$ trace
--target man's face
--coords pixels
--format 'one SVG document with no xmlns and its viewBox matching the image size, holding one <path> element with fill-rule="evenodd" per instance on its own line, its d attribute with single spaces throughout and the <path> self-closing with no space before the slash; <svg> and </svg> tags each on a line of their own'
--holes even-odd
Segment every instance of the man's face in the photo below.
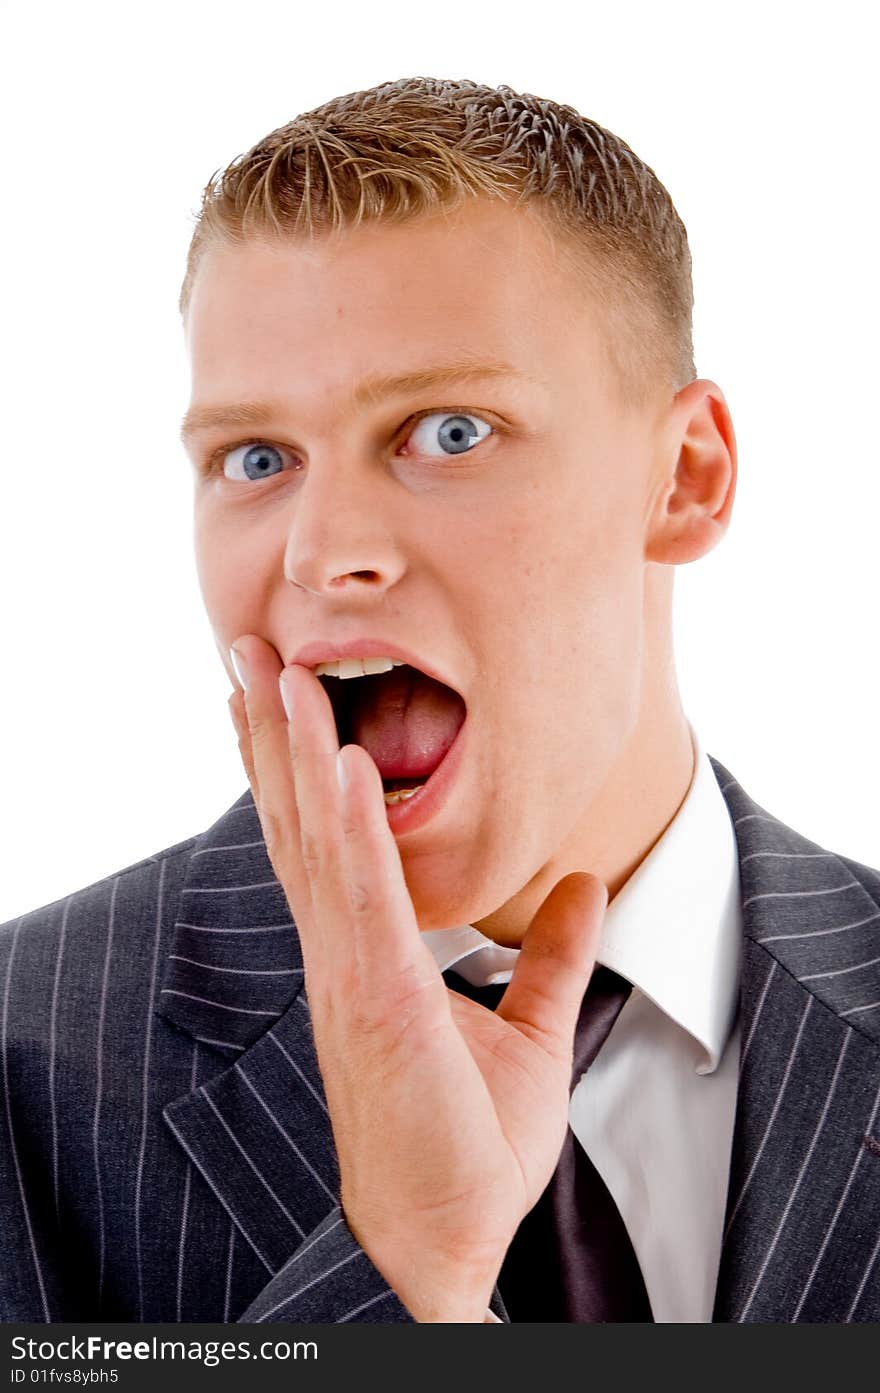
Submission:
<svg viewBox="0 0 880 1393">
<path fill-rule="evenodd" d="M 207 250 L 195 280 L 187 324 L 194 408 L 255 401 L 276 403 L 271 415 L 253 424 L 202 429 L 188 443 L 196 474 L 195 539 L 200 584 L 219 650 L 231 679 L 228 648 L 241 634 L 259 634 L 289 663 L 305 644 L 373 638 L 399 647 L 461 694 L 467 707 L 455 774 L 428 820 L 395 834 L 422 929 L 479 921 L 509 901 L 574 844 L 639 717 L 645 634 L 645 538 L 656 423 L 650 411 L 623 408 L 595 312 L 580 282 L 563 266 L 543 225 L 529 212 L 480 199 L 460 210 L 398 226 L 369 224 L 332 240 L 261 242 Z M 407 374 L 463 360 L 509 364 L 511 372 L 413 387 L 354 401 L 355 390 L 369 378 Z M 449 418 L 464 416 L 466 448 Z"/>
</svg>

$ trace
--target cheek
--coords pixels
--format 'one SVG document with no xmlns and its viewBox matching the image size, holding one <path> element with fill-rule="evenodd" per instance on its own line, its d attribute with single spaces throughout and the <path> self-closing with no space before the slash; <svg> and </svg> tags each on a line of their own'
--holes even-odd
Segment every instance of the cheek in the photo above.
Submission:
<svg viewBox="0 0 880 1393">
<path fill-rule="evenodd" d="M 260 610 L 265 578 L 255 570 L 255 558 L 267 554 L 255 539 L 223 521 L 222 517 L 207 509 L 201 512 L 196 511 L 194 523 L 194 554 L 199 585 L 205 610 L 216 633 L 222 636 L 230 635 L 230 642 L 241 633 L 254 631 L 254 614 Z"/>
<path fill-rule="evenodd" d="M 643 606 L 644 563 L 639 538 L 624 529 L 570 512 L 554 513 L 509 527 L 503 558 L 494 558 L 494 575 L 485 577 L 495 600 L 495 613 L 506 616 L 512 629 L 541 662 L 550 665 L 554 675 L 590 660 L 598 645 L 602 650 L 632 643 L 638 632 Z"/>
<path fill-rule="evenodd" d="M 224 563 L 225 549 L 221 534 L 197 515 L 194 536 L 194 553 L 198 580 L 204 606 L 215 628 L 219 627 L 224 613 L 228 607 L 229 593 L 234 589 L 235 564 Z"/>
<path fill-rule="evenodd" d="M 561 793 L 573 764 L 586 757 L 592 765 L 620 743 L 638 720 L 644 653 L 643 567 L 624 538 L 577 536 L 570 528 L 567 540 L 554 547 L 523 546 L 510 554 L 506 574 L 495 578 L 495 601 L 488 608 L 486 642 L 497 657 L 490 667 L 489 689 L 508 756 L 519 768 L 534 763 L 558 780 L 557 793 Z"/>
</svg>

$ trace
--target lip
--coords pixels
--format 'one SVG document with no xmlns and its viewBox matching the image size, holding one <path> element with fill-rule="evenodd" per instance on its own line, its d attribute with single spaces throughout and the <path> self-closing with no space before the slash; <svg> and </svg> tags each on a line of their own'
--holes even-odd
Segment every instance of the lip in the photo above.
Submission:
<svg viewBox="0 0 880 1393">
<path fill-rule="evenodd" d="M 467 705 L 464 695 L 448 676 L 427 663 L 419 656 L 390 640 L 364 637 L 340 642 L 315 641 L 302 646 L 288 662 L 312 668 L 322 663 L 357 657 L 380 657 L 385 656 L 396 659 L 419 670 L 429 677 L 447 686 L 458 694 Z M 446 759 L 452 750 L 451 746 Z"/>
</svg>

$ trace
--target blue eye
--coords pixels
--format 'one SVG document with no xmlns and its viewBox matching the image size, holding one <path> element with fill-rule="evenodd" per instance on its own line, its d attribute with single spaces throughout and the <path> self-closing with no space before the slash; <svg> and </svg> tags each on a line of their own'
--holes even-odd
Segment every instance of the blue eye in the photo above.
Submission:
<svg viewBox="0 0 880 1393">
<path fill-rule="evenodd" d="M 416 443 L 417 452 L 438 457 L 455 455 L 470 451 L 474 443 L 486 438 L 493 430 L 492 426 L 478 417 L 472 415 L 435 412 L 421 418 L 407 440 L 415 442 L 421 431 L 424 443 Z M 428 446 L 435 442 L 441 447 L 436 455 Z"/>
<path fill-rule="evenodd" d="M 479 416 L 457 411 L 436 411 L 423 414 L 416 422 L 407 439 L 407 443 L 417 453 L 434 459 L 451 457 L 471 451 L 474 445 L 494 433 L 494 428 Z M 221 448 L 212 455 L 205 466 L 208 473 L 220 472 L 228 479 L 235 482 L 251 482 L 276 476 L 285 470 L 285 460 L 292 460 L 297 467 L 297 458 L 284 448 L 262 441 L 246 441 L 230 449 Z"/>
<path fill-rule="evenodd" d="M 229 472 L 229 463 L 239 457 L 244 470 L 245 479 L 254 480 L 269 477 L 283 469 L 283 452 L 276 446 L 257 442 L 244 444 L 225 453 L 221 458 L 220 462 L 224 475 L 228 478 L 242 478 Z"/>
</svg>

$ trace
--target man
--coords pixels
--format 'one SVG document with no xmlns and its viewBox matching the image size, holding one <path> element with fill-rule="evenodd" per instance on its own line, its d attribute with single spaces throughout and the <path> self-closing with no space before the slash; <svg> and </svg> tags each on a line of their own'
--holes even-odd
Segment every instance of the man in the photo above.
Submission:
<svg viewBox="0 0 880 1393">
<path fill-rule="evenodd" d="M 811 844 L 759 807 L 701 746 L 678 698 L 672 642 L 673 568 L 707 554 L 729 525 L 737 477 L 734 433 L 721 389 L 693 372 L 687 237 L 664 188 L 626 145 L 567 106 L 472 83 L 413 78 L 337 99 L 270 135 L 207 187 L 180 299 L 194 379 L 183 435 L 195 470 L 196 551 L 205 605 L 233 691 L 230 707 L 251 789 L 207 831 L 3 928 L 5 1141 L 3 1318 L 24 1320 L 425 1321 L 865 1321 L 878 1318 L 880 873 Z"/>
</svg>

